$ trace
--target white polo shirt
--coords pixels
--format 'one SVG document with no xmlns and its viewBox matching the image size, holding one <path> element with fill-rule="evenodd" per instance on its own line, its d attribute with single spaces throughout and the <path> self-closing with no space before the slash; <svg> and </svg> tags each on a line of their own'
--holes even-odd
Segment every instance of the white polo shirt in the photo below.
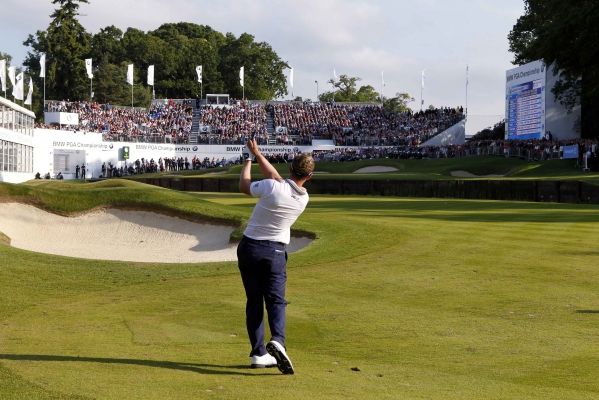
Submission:
<svg viewBox="0 0 599 400">
<path fill-rule="evenodd" d="M 305 188 L 299 187 L 296 183 L 289 179 L 282 181 L 278 181 L 271 178 L 251 183 L 250 190 L 253 197 L 260 197 L 254 209 L 244 233 L 244 235 L 252 239 L 259 240 L 269 240 L 289 244 L 290 240 L 290 228 L 304 210 L 308 202 L 309 198 L 308 194 Z"/>
</svg>

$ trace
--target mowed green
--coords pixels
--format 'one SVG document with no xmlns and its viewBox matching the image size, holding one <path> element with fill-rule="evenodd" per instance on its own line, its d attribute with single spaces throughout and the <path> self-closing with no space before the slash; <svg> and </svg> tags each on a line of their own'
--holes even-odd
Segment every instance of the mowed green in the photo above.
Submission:
<svg viewBox="0 0 599 400">
<path fill-rule="evenodd" d="M 0 242 L 0 399 L 219 399 L 276 398 L 287 399 L 590 399 L 599 398 L 599 206 L 563 204 L 355 196 L 313 196 L 297 227 L 318 236 L 310 247 L 290 256 L 288 268 L 288 351 L 296 367 L 296 375 L 283 377 L 276 369 L 253 370 L 248 368 L 249 347 L 244 326 L 244 293 L 235 263 L 171 265 L 92 261 L 39 254 L 12 248 Z M 105 205 L 147 208 L 200 219 L 212 217 L 229 219 L 238 224 L 249 216 L 254 200 L 237 194 L 181 193 L 130 182 L 117 181 L 99 184 L 0 185 L 0 199 L 30 202 L 62 214 Z"/>
</svg>

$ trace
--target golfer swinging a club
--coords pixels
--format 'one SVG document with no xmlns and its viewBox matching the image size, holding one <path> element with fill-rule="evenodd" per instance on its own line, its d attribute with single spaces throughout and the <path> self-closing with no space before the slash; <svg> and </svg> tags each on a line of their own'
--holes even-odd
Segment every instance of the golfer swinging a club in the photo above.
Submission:
<svg viewBox="0 0 599 400">
<path fill-rule="evenodd" d="M 246 309 L 246 324 L 251 346 L 250 359 L 252 368 L 277 367 L 284 374 L 294 374 L 294 369 L 285 347 L 285 331 L 286 323 L 285 314 L 286 302 L 285 297 L 287 253 L 285 248 L 290 241 L 290 227 L 304 210 L 310 198 L 303 184 L 311 179 L 314 168 L 314 162 L 310 154 L 302 154 L 295 157 L 289 169 L 290 179 L 284 179 L 261 153 L 255 141 L 250 139 L 244 152 L 244 160 L 240 176 L 239 187 L 241 192 L 259 198 L 248 223 L 242 239 L 237 248 L 238 264 L 247 298 Z M 251 183 L 251 173 L 252 157 L 256 160 L 265 179 Z M 265 346 L 264 341 L 264 303 L 268 314 L 268 321 L 272 338 Z"/>
</svg>

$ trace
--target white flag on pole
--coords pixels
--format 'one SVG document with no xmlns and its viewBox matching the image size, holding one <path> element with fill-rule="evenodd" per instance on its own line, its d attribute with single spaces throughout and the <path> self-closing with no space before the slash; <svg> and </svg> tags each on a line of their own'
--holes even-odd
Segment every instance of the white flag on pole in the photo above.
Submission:
<svg viewBox="0 0 599 400">
<path fill-rule="evenodd" d="M 381 76 L 382 86 L 385 87 L 384 72 L 385 71 L 381 71 Z"/>
<path fill-rule="evenodd" d="M 154 86 L 154 65 L 150 65 L 148 68 L 147 77 L 147 84 L 151 86 Z"/>
<path fill-rule="evenodd" d="M 239 78 L 240 84 L 243 88 L 244 86 L 244 67 L 243 65 L 240 69 L 239 74 Z"/>
<path fill-rule="evenodd" d="M 24 78 L 23 71 L 16 76 L 15 81 L 15 87 L 14 85 L 12 94 L 15 99 L 19 100 L 23 100 L 24 96 L 24 91 L 23 82 Z"/>
<path fill-rule="evenodd" d="M 14 89 L 15 84 L 15 80 L 16 68 L 15 66 L 10 66 L 8 69 L 8 73 L 9 79 L 11 83 L 11 85 Z"/>
<path fill-rule="evenodd" d="M 133 64 L 128 64 L 127 71 L 126 81 L 128 84 L 133 85 L 134 80 L 133 75 Z"/>
<path fill-rule="evenodd" d="M 85 59 L 86 72 L 88 77 L 88 79 L 93 79 L 93 74 L 92 67 L 93 67 L 91 58 L 87 59 Z"/>
<path fill-rule="evenodd" d="M 202 65 L 198 65 L 200 66 L 196 66 L 196 70 L 198 83 L 202 83 Z"/>
<path fill-rule="evenodd" d="M 41 53 L 40 61 L 40 73 L 39 77 L 41 78 L 45 78 L 46 76 L 46 55 L 45 53 Z"/>
<path fill-rule="evenodd" d="M 2 91 L 6 91 L 6 60 L 2 59 L 1 61 L 0 59 L 0 71 L 1 89 Z"/>
<path fill-rule="evenodd" d="M 466 69 L 466 85 L 470 84 L 469 83 L 469 67 L 467 64 Z"/>
<path fill-rule="evenodd" d="M 337 82 L 338 78 L 335 68 L 333 68 L 333 76 L 335 82 L 336 80 Z"/>
<path fill-rule="evenodd" d="M 425 84 L 425 70 L 422 70 L 421 79 L 421 94 L 424 90 Z M 422 96 L 421 97 L 421 107 L 425 106 L 424 105 L 424 100 Z"/>
<path fill-rule="evenodd" d="M 27 97 L 24 103 L 26 105 L 32 105 L 33 84 L 32 78 L 30 77 L 28 93 Z"/>
<path fill-rule="evenodd" d="M 289 75 L 289 80 L 290 88 L 293 89 L 294 85 L 294 69 L 292 68 L 290 68 Z"/>
</svg>

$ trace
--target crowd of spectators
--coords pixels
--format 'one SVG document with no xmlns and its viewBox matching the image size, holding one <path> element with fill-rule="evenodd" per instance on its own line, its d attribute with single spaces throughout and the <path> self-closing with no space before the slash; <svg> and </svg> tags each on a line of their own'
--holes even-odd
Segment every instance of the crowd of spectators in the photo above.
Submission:
<svg viewBox="0 0 599 400">
<path fill-rule="evenodd" d="M 94 102 L 80 101 L 76 102 L 56 101 L 46 103 L 46 112 L 66 112 L 78 114 L 79 124 L 72 128 L 79 130 L 101 132 L 106 141 L 148 141 L 152 139 L 160 139 L 156 141 L 165 141 L 164 138 L 173 143 L 187 143 L 192 123 L 192 109 L 190 105 L 185 103 L 178 103 L 170 100 L 163 103 L 157 103 L 148 109 L 142 108 L 119 107 L 108 104 L 101 104 Z"/>
<path fill-rule="evenodd" d="M 200 125 L 209 128 L 210 132 L 205 134 L 201 133 L 199 137 L 201 143 L 223 144 L 240 143 L 244 143 L 252 137 L 257 140 L 259 144 L 268 144 L 267 121 L 266 109 L 263 104 L 252 104 L 248 102 L 242 101 L 237 104 L 230 106 L 222 106 L 218 107 L 210 106 L 203 106 L 201 112 Z"/>
<path fill-rule="evenodd" d="M 431 109 L 414 113 L 410 111 L 404 113 L 390 112 L 378 105 L 350 105 L 327 103 L 280 103 L 266 106 L 273 112 L 275 125 L 283 128 L 281 135 L 276 136 L 280 145 L 289 143 L 288 136 L 295 139 L 293 144 L 309 144 L 314 139 L 329 139 L 339 146 L 352 146 L 375 145 L 379 146 L 418 145 L 463 119 L 463 108 L 449 108 Z"/>
<path fill-rule="evenodd" d="M 276 127 L 284 128 L 281 134 L 282 137 L 280 141 L 284 143 L 288 142 L 287 136 L 296 137 L 300 140 L 297 144 L 307 144 L 311 143 L 312 139 L 333 139 L 335 136 L 343 134 L 344 130 L 349 130 L 352 125 L 347 112 L 347 107 L 339 105 L 324 103 L 304 103 L 294 102 L 292 103 L 280 103 L 267 105 L 267 109 L 274 114 L 274 123 Z"/>
<path fill-rule="evenodd" d="M 463 108 L 449 108 L 429 109 L 414 113 L 410 111 L 402 113 L 390 112 L 379 106 L 354 106 L 347 109 L 348 115 L 352 125 L 352 131 L 347 130 L 341 135 L 334 136 L 336 145 L 357 146 L 369 145 L 386 146 L 414 146 L 418 145 L 455 124 L 464 118 Z"/>
<path fill-rule="evenodd" d="M 217 144 L 242 144 L 253 137 L 261 144 L 300 145 L 310 145 L 314 139 L 332 140 L 336 146 L 383 146 L 418 145 L 464 118 L 462 108 L 441 108 L 415 112 L 398 113 L 386 111 L 379 105 L 349 105 L 340 103 L 276 102 L 267 104 L 238 101 L 230 105 L 220 106 L 203 105 L 200 111 L 198 143 Z M 46 111 L 78 113 L 79 124 L 70 128 L 77 130 L 101 132 L 107 141 L 130 141 L 188 143 L 193 123 L 193 110 L 190 101 L 178 102 L 168 100 L 157 102 L 149 109 L 116 106 L 85 101 L 50 101 L 46 103 Z"/>
</svg>

